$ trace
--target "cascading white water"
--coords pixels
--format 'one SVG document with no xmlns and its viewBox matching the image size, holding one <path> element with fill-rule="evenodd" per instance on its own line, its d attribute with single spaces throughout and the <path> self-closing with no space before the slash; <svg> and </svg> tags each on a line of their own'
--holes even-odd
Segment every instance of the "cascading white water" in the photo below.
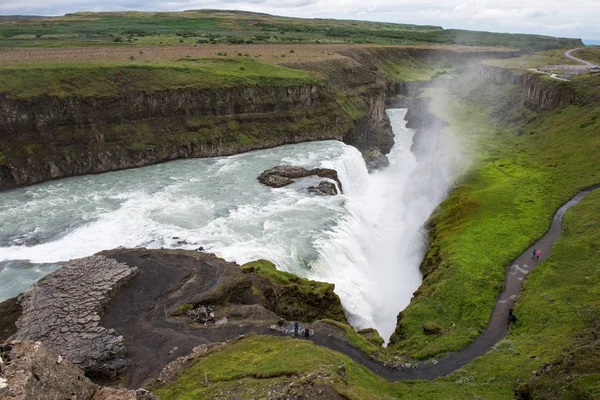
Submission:
<svg viewBox="0 0 600 400">
<path fill-rule="evenodd" d="M 424 146 L 431 154 L 418 163 L 411 151 L 413 131 L 404 127 L 405 110 L 388 110 L 397 142 L 389 156 L 391 167 L 368 175 L 359 150 L 335 141 L 303 143 L 220 158 L 182 160 L 136 169 L 60 180 L 0 193 L 0 301 L 19 293 L 36 280 L 60 266 L 60 262 L 117 247 L 185 248 L 192 249 L 201 246 L 223 258 L 240 263 L 262 258 L 271 259 L 282 269 L 315 279 L 333 282 L 351 322 L 356 327 L 376 327 L 386 339 L 394 329 L 397 313 L 407 305 L 420 280 L 419 266 L 425 241 L 420 226 L 443 197 L 448 183 L 439 177 L 446 164 L 431 156 L 437 146 Z M 315 178 L 305 178 L 285 188 L 271 189 L 259 184 L 256 178 L 262 171 L 278 164 L 335 168 L 338 172 L 344 188 L 344 196 L 325 197 L 309 195 L 305 187 L 320 182 Z M 436 181 L 433 190 L 423 190 L 423 182 Z"/>
<path fill-rule="evenodd" d="M 395 137 L 395 145 L 388 157 L 391 166 L 368 176 L 363 163 L 361 172 L 352 171 L 347 176 L 345 168 L 335 165 L 344 160 L 335 160 L 331 166 L 340 171 L 343 182 L 353 182 L 351 190 L 346 193 L 349 199 L 346 205 L 348 213 L 323 242 L 317 244 L 319 259 L 313 263 L 315 272 L 311 277 L 333 282 L 347 312 L 350 321 L 356 328 L 376 327 L 385 339 L 395 330 L 396 314 L 405 308 L 421 280 L 419 265 L 422 254 L 423 241 L 415 241 L 415 236 L 419 235 L 422 222 L 411 218 L 412 207 L 423 205 L 407 203 L 403 200 L 407 191 L 412 190 L 407 184 L 418 163 L 411 151 L 414 132 L 406 128 L 404 120 L 405 110 L 388 110 Z"/>
</svg>

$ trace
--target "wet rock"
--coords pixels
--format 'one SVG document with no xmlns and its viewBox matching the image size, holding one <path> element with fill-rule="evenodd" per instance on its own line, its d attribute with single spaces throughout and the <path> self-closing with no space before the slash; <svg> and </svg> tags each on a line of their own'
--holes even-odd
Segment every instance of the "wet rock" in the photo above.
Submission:
<svg viewBox="0 0 600 400">
<path fill-rule="evenodd" d="M 364 153 L 363 155 L 368 171 L 371 172 L 388 167 L 390 165 L 388 157 L 382 153 L 379 149 L 373 149 Z"/>
<path fill-rule="evenodd" d="M 61 269 L 49 275 L 20 295 L 17 300 L 22 309 L 21 315 L 16 322 L 17 332 L 9 339 L 41 341 L 50 351 L 60 354 L 84 370 L 88 376 L 113 377 L 117 375 L 127 367 L 126 349 L 121 336 L 113 330 L 108 330 L 100 325 L 100 314 L 121 286 L 133 278 L 138 270 L 103 256 L 93 256 L 70 261 Z"/>
<path fill-rule="evenodd" d="M 308 189 L 309 193 L 319 195 L 329 196 L 333 196 L 338 194 L 337 189 L 334 183 L 325 181 L 321 181 L 318 186 L 309 186 Z"/>
<path fill-rule="evenodd" d="M 258 178 L 259 182 L 267 186 L 276 188 L 286 186 L 294 182 L 295 179 L 311 176 L 317 176 L 330 179 L 336 182 L 343 193 L 341 182 L 338 177 L 337 171 L 325 168 L 317 168 L 309 170 L 302 167 L 287 165 L 281 165 L 269 169 L 261 173 Z"/>
</svg>

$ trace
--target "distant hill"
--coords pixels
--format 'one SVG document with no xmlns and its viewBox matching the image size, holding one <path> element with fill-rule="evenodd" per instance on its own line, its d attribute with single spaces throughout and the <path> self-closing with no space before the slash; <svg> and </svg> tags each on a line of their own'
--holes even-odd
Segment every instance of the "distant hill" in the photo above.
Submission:
<svg viewBox="0 0 600 400">
<path fill-rule="evenodd" d="M 452 29 L 448 30 L 438 26 L 418 25 L 327 19 L 305 19 L 274 16 L 266 14 L 241 11 L 201 10 L 191 10 L 180 12 L 80 12 L 58 17 L 0 16 L 0 46 L 21 47 L 49 47 L 121 44 L 233 43 L 362 43 L 385 44 L 453 44 L 479 46 L 500 46 L 536 50 L 582 46 L 581 39 L 559 38 L 537 35 L 482 32 Z"/>
</svg>

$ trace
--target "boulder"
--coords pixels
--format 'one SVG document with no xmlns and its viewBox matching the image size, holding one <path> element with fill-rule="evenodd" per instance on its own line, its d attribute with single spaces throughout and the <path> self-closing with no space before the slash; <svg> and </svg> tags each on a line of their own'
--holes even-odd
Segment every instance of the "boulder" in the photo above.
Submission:
<svg viewBox="0 0 600 400">
<path fill-rule="evenodd" d="M 322 168 L 308 169 L 301 167 L 286 165 L 280 165 L 266 170 L 260 174 L 258 178 L 259 182 L 267 186 L 276 188 L 285 186 L 293 183 L 295 179 L 311 176 L 317 176 L 335 181 L 342 192 L 342 184 L 336 171 L 332 169 Z"/>
<path fill-rule="evenodd" d="M 370 172 L 388 167 L 390 165 L 388 157 L 382 153 L 379 149 L 371 149 L 363 154 L 364 159 L 368 170 Z"/>
<path fill-rule="evenodd" d="M 3 354 L 6 364 L 4 376 L 6 380 L 5 386 L 0 389 L 0 398 L 4 399 L 19 400 L 80 399 L 91 399 L 96 390 L 96 385 L 84 376 L 83 371 L 68 360 L 64 360 L 48 351 L 40 342 L 24 341 L 13 341 L 10 350 Z"/>
<path fill-rule="evenodd" d="M 2 357 L 6 360 L 6 364 L 0 386 L 0 399 L 23 400 L 60 400 L 64 399 L 93 400 L 160 400 L 159 397 L 144 389 L 132 390 L 102 387 L 97 386 L 85 376 L 82 370 L 68 360 L 49 351 L 41 342 L 25 341 L 12 341 L 10 344 L 3 346 L 4 350 Z"/>
<path fill-rule="evenodd" d="M 437 334 L 441 333 L 442 329 L 439 325 L 433 322 L 425 322 L 423 325 L 423 329 L 425 334 Z"/>
<path fill-rule="evenodd" d="M 336 186 L 334 183 L 326 181 L 321 181 L 318 186 L 309 186 L 308 189 L 309 193 L 319 195 L 333 196 L 338 194 Z"/>
</svg>

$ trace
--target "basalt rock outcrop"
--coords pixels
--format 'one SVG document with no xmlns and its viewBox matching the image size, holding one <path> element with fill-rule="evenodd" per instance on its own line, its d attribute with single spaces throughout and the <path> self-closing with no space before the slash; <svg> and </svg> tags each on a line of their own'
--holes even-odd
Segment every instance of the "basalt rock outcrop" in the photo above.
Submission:
<svg viewBox="0 0 600 400">
<path fill-rule="evenodd" d="M 311 281 L 278 271 L 272 263 L 263 260 L 241 267 L 218 258 L 211 254 L 194 251 L 172 250 L 120 249 L 69 262 L 61 269 L 49 275 L 16 298 L 0 303 L 0 310 L 10 310 L 9 316 L 0 320 L 14 325 L 5 332 L 11 334 L 10 340 L 31 340 L 41 342 L 48 350 L 82 368 L 88 376 L 110 381 L 125 376 L 121 383 L 130 388 L 138 388 L 148 379 L 156 376 L 163 367 L 176 358 L 188 354 L 196 345 L 225 341 L 250 332 L 260 332 L 281 317 L 309 321 L 325 318 L 346 322 L 340 301 L 330 284 Z"/>
<path fill-rule="evenodd" d="M 273 188 L 278 188 L 286 186 L 293 183 L 295 179 L 303 178 L 312 176 L 316 176 L 329 179 L 336 182 L 341 191 L 342 189 L 342 184 L 336 171 L 332 169 L 322 168 L 308 169 L 301 167 L 286 165 L 280 165 L 266 170 L 259 175 L 258 179 L 260 183 Z M 315 187 L 309 188 L 309 192 L 323 194 L 337 194 L 337 190 L 333 184 L 333 190 L 326 180 Z"/>
<path fill-rule="evenodd" d="M 13 98 L 0 94 L 0 129 L 3 133 L 0 143 L 0 190 L 69 176 L 98 173 L 147 165 L 182 158 L 222 156 L 298 142 L 329 139 L 342 140 L 345 133 L 352 125 L 351 117 L 336 104 L 331 89 L 323 84 L 291 84 L 288 86 L 244 86 L 229 88 L 200 89 L 184 88 L 145 93 L 125 89 L 117 96 L 81 97 L 67 96 L 63 98 L 49 96 L 27 99 Z"/>
<path fill-rule="evenodd" d="M 522 86 L 526 106 L 536 109 L 547 110 L 569 105 L 574 104 L 581 105 L 596 101 L 600 98 L 599 93 L 589 93 L 578 90 L 576 83 L 563 81 L 550 78 L 543 74 L 530 72 L 526 72 L 493 66 L 480 63 L 474 66 L 475 74 L 487 81 L 500 85 L 505 85 L 510 84 Z"/>
<path fill-rule="evenodd" d="M 16 324 L 17 331 L 11 336 L 11 340 L 26 340 L 41 341 L 49 350 L 66 357 L 85 371 L 88 376 L 115 377 L 127 367 L 126 350 L 122 337 L 113 330 L 107 329 L 100 325 L 101 318 L 100 314 L 120 287 L 130 281 L 135 275 L 137 270 L 107 258 L 94 256 L 69 262 L 61 269 L 49 275 L 31 287 L 16 299 L 22 310 Z"/>
</svg>

